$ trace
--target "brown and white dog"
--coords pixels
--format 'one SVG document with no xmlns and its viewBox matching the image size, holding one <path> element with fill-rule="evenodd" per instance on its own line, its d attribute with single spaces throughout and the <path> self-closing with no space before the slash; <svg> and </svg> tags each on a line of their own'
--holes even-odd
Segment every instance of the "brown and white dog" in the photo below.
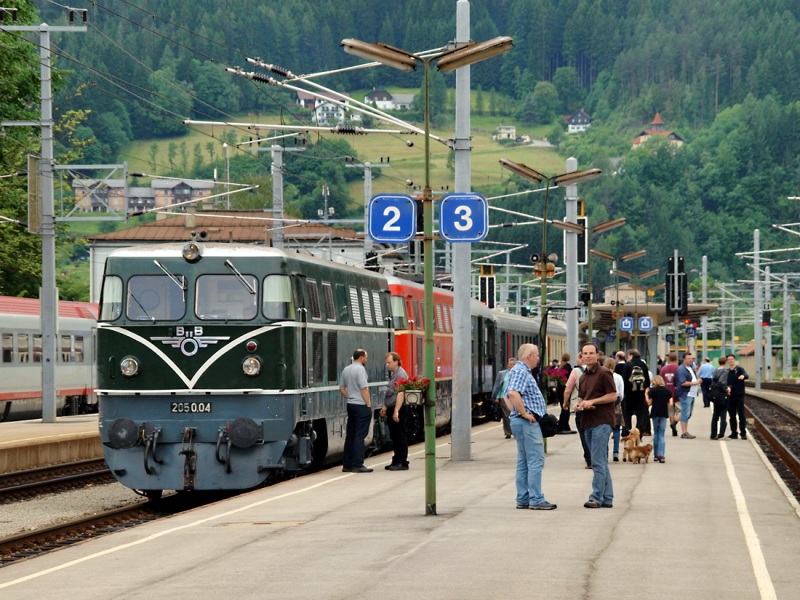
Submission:
<svg viewBox="0 0 800 600">
<path fill-rule="evenodd" d="M 629 435 L 621 437 L 621 441 L 625 444 L 623 452 L 623 462 L 627 462 L 630 458 L 631 449 L 641 445 L 641 440 L 640 433 L 638 429 L 634 427 L 630 431 Z"/>
<path fill-rule="evenodd" d="M 654 447 L 650 444 L 647 444 L 643 446 L 636 446 L 630 449 L 631 462 L 639 464 L 643 458 L 645 463 L 649 462 L 649 457 Z"/>
</svg>

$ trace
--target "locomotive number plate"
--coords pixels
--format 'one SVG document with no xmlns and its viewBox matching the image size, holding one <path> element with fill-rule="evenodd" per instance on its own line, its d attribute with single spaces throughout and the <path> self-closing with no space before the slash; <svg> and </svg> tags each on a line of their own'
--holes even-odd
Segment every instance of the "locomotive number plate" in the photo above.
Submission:
<svg viewBox="0 0 800 600">
<path fill-rule="evenodd" d="M 212 402 L 171 402 L 171 413 L 212 413 Z"/>
</svg>

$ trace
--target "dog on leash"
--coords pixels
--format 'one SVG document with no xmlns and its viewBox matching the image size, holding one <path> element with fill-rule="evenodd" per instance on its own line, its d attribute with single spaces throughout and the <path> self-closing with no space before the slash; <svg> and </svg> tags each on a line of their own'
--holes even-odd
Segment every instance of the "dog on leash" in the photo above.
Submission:
<svg viewBox="0 0 800 600">
<path fill-rule="evenodd" d="M 631 462 L 639 464 L 643 458 L 645 463 L 649 462 L 649 457 L 654 447 L 650 444 L 647 444 L 643 446 L 634 446 L 630 451 Z"/>
<path fill-rule="evenodd" d="M 638 429 L 634 427 L 630 431 L 629 435 L 624 436 L 620 439 L 625 444 L 623 452 L 623 462 L 629 461 L 631 449 L 641 445 L 641 440 L 640 433 Z"/>
</svg>

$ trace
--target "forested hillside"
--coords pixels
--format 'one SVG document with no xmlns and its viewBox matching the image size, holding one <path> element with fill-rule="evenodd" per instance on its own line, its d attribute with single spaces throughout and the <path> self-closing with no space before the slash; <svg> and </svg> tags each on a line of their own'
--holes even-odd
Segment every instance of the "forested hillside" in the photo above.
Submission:
<svg viewBox="0 0 800 600">
<path fill-rule="evenodd" d="M 615 255 L 644 247 L 650 252 L 633 271 L 660 266 L 676 246 L 694 268 L 707 253 L 714 277 L 727 279 L 748 274 L 745 265 L 731 254 L 751 247 L 753 227 L 768 231 L 772 223 L 796 222 L 798 210 L 786 198 L 800 192 L 800 2 L 790 0 L 472 0 L 472 37 L 478 41 L 502 34 L 514 37 L 513 51 L 472 68 L 472 82 L 488 112 L 550 127 L 564 157 L 577 156 L 580 167 L 599 166 L 608 176 L 581 189 L 592 222 L 626 215 L 629 225 L 597 240 L 596 246 Z M 184 118 L 221 119 L 250 112 L 281 112 L 284 119 L 305 118 L 288 93 L 229 75 L 223 67 L 237 65 L 250 70 L 244 58 L 256 56 L 301 74 L 357 64 L 338 47 L 342 37 L 379 41 L 413 51 L 441 46 L 454 37 L 456 1 L 431 0 L 321 2 L 314 0 L 269 0 L 221 3 L 214 0 L 102 0 L 77 4 L 90 9 L 89 33 L 58 36 L 55 40 L 61 70 L 58 110 L 90 110 L 71 143 L 82 148 L 85 161 L 112 162 L 128 141 L 185 134 Z M 419 87 L 420 75 L 383 68 L 354 71 L 326 78 L 324 84 L 342 91 L 363 90 L 378 86 Z M 657 141 L 631 152 L 632 140 L 657 113 L 687 142 L 679 149 Z M 582 107 L 594 118 L 592 130 L 579 136 L 561 136 L 562 116 Z M 63 10 L 52 1 L 36 1 L 42 19 L 50 23 L 64 21 Z M 529 229 L 513 228 L 502 231 L 502 237 L 539 244 Z M 771 231 L 762 236 L 766 247 L 790 245 L 793 239 Z M 538 211 L 537 199 L 504 203 L 508 208 Z M 435 77 L 434 85 L 453 86 L 453 75 Z M 503 189 L 482 190 L 490 195 L 523 184 L 512 181 Z M 3 51 L 19 42 L 3 35 Z"/>
</svg>

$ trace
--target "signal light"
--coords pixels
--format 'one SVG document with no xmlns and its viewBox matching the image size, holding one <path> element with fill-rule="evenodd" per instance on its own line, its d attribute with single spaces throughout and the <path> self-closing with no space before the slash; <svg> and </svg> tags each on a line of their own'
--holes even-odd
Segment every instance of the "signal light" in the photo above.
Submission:
<svg viewBox="0 0 800 600">
<path fill-rule="evenodd" d="M 771 324 L 771 310 L 764 310 L 762 314 L 762 326 L 765 327 L 769 327 Z"/>
</svg>

